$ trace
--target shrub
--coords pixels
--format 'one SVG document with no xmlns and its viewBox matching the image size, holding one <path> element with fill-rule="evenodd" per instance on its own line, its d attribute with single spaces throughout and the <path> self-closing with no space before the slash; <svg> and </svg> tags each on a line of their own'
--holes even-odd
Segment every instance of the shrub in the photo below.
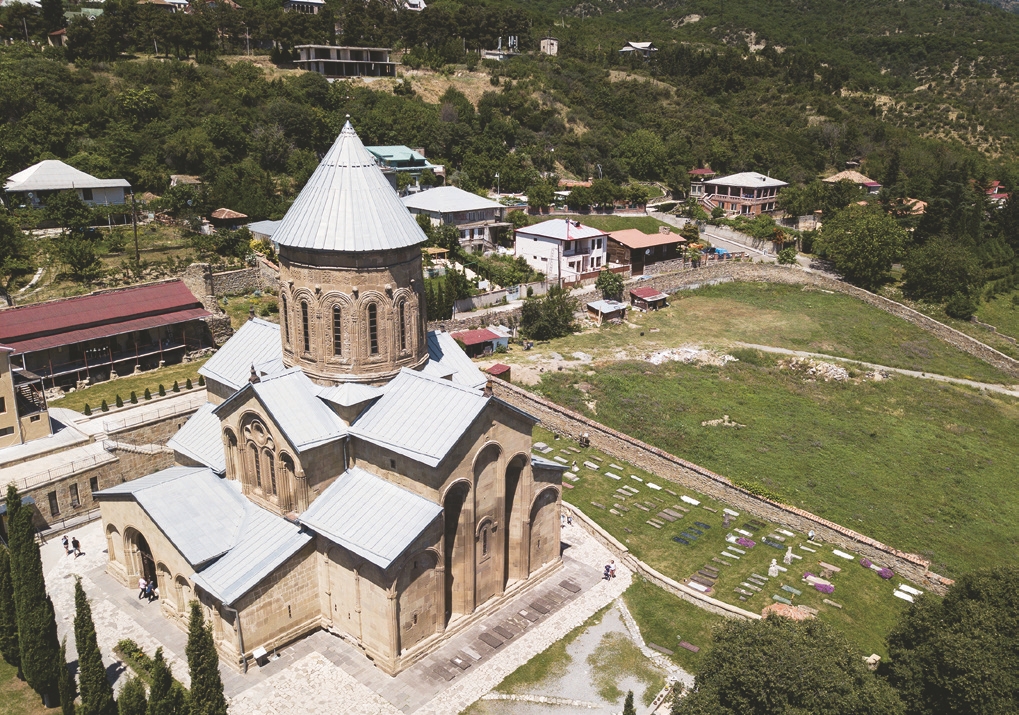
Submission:
<svg viewBox="0 0 1019 715">
<path fill-rule="evenodd" d="M 797 252 L 794 247 L 788 247 L 779 251 L 777 256 L 779 264 L 791 265 L 796 263 Z"/>
<path fill-rule="evenodd" d="M 144 399 L 147 400 L 151 400 L 152 396 L 149 388 L 146 388 L 144 392 Z"/>
<path fill-rule="evenodd" d="M 200 375 L 199 374 L 198 381 L 198 385 L 201 386 L 205 386 L 205 381 L 204 376 Z"/>
<path fill-rule="evenodd" d="M 83 411 L 86 416 L 90 416 L 92 413 L 91 406 L 87 403 L 85 403 L 84 410 L 85 411 Z"/>
<path fill-rule="evenodd" d="M 180 389 L 179 384 L 177 380 L 175 380 L 173 384 L 172 391 L 175 393 L 179 393 Z"/>
<path fill-rule="evenodd" d="M 117 407 L 119 408 L 124 406 L 124 402 L 119 394 L 118 395 L 117 393 L 115 402 Z"/>
<path fill-rule="evenodd" d="M 103 398 L 101 405 L 101 410 L 104 412 L 108 412 L 109 408 L 106 400 L 104 399 Z"/>
<path fill-rule="evenodd" d="M 130 398 L 129 399 L 131 403 L 132 404 L 136 404 L 138 403 L 138 399 L 135 391 L 132 390 L 130 394 Z"/>
<path fill-rule="evenodd" d="M 967 320 L 975 314 L 977 307 L 975 300 L 969 296 L 961 293 L 957 293 L 949 299 L 945 305 L 945 312 L 950 317 L 962 320 Z"/>
<path fill-rule="evenodd" d="M 159 396 L 165 396 L 166 392 L 165 388 L 163 384 L 159 384 L 158 387 L 158 392 Z"/>
<path fill-rule="evenodd" d="M 191 379 L 187 378 L 185 386 L 185 388 L 189 390 L 193 389 L 193 385 Z"/>
</svg>

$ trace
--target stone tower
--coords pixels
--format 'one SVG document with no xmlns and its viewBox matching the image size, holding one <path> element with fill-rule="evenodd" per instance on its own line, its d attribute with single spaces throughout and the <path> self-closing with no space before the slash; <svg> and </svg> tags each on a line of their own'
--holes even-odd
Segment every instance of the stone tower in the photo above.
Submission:
<svg viewBox="0 0 1019 715">
<path fill-rule="evenodd" d="M 348 122 L 285 216 L 272 239 L 278 243 L 280 263 L 280 318 L 284 365 L 300 367 L 316 384 L 331 385 L 349 382 L 384 384 L 404 367 L 418 368 L 428 361 L 421 249 L 426 237 Z"/>
</svg>

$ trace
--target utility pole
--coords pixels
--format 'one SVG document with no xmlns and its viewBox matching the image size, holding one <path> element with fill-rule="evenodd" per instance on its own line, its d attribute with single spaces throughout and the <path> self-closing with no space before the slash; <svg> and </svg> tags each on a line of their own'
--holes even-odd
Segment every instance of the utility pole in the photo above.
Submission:
<svg viewBox="0 0 1019 715">
<path fill-rule="evenodd" d="M 140 254 L 138 238 L 137 221 L 137 216 L 135 194 L 132 188 L 131 196 L 132 202 L 132 220 L 134 236 L 135 250 L 135 255 L 136 263 L 140 263 Z"/>
</svg>

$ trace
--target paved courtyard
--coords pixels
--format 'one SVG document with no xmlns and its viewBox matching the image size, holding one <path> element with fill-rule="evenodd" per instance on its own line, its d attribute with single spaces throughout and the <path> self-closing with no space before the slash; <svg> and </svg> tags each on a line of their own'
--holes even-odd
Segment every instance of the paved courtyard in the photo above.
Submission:
<svg viewBox="0 0 1019 715">
<path fill-rule="evenodd" d="M 563 528 L 563 567 L 534 588 L 451 639 L 443 647 L 394 678 L 377 669 L 354 645 L 322 630 L 279 651 L 276 659 L 261 667 L 251 666 L 245 675 L 224 667 L 220 668 L 233 713 L 258 715 L 336 712 L 373 714 L 408 713 L 457 713 L 492 689 L 508 674 L 585 621 L 591 615 L 618 597 L 631 582 L 631 573 L 621 566 L 612 582 L 601 579 L 602 568 L 612 556 L 590 536 L 576 525 Z M 162 617 L 158 604 L 137 599 L 137 590 L 125 588 L 105 573 L 105 540 L 98 520 L 74 531 L 86 554 L 76 559 L 66 556 L 57 538 L 43 545 L 43 558 L 61 637 L 67 637 L 69 658 L 73 652 L 74 577 L 79 575 L 91 601 L 100 645 L 111 676 L 123 683 L 123 668 L 111 650 L 120 639 L 131 638 L 148 654 L 161 645 L 177 679 L 189 684 L 185 653 L 186 633 Z"/>
</svg>

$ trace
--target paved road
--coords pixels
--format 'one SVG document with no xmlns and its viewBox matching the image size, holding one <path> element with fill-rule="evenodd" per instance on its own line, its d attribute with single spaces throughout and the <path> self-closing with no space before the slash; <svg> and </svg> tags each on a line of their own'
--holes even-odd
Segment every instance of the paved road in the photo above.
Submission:
<svg viewBox="0 0 1019 715">
<path fill-rule="evenodd" d="M 755 349 L 765 352 L 799 357 L 851 363 L 874 370 L 896 373 L 912 377 L 968 386 L 978 389 L 1019 397 L 1019 385 L 1007 386 L 982 382 L 930 373 L 873 364 L 854 359 L 804 351 L 798 351 L 770 346 L 737 342 L 737 346 Z"/>
</svg>

